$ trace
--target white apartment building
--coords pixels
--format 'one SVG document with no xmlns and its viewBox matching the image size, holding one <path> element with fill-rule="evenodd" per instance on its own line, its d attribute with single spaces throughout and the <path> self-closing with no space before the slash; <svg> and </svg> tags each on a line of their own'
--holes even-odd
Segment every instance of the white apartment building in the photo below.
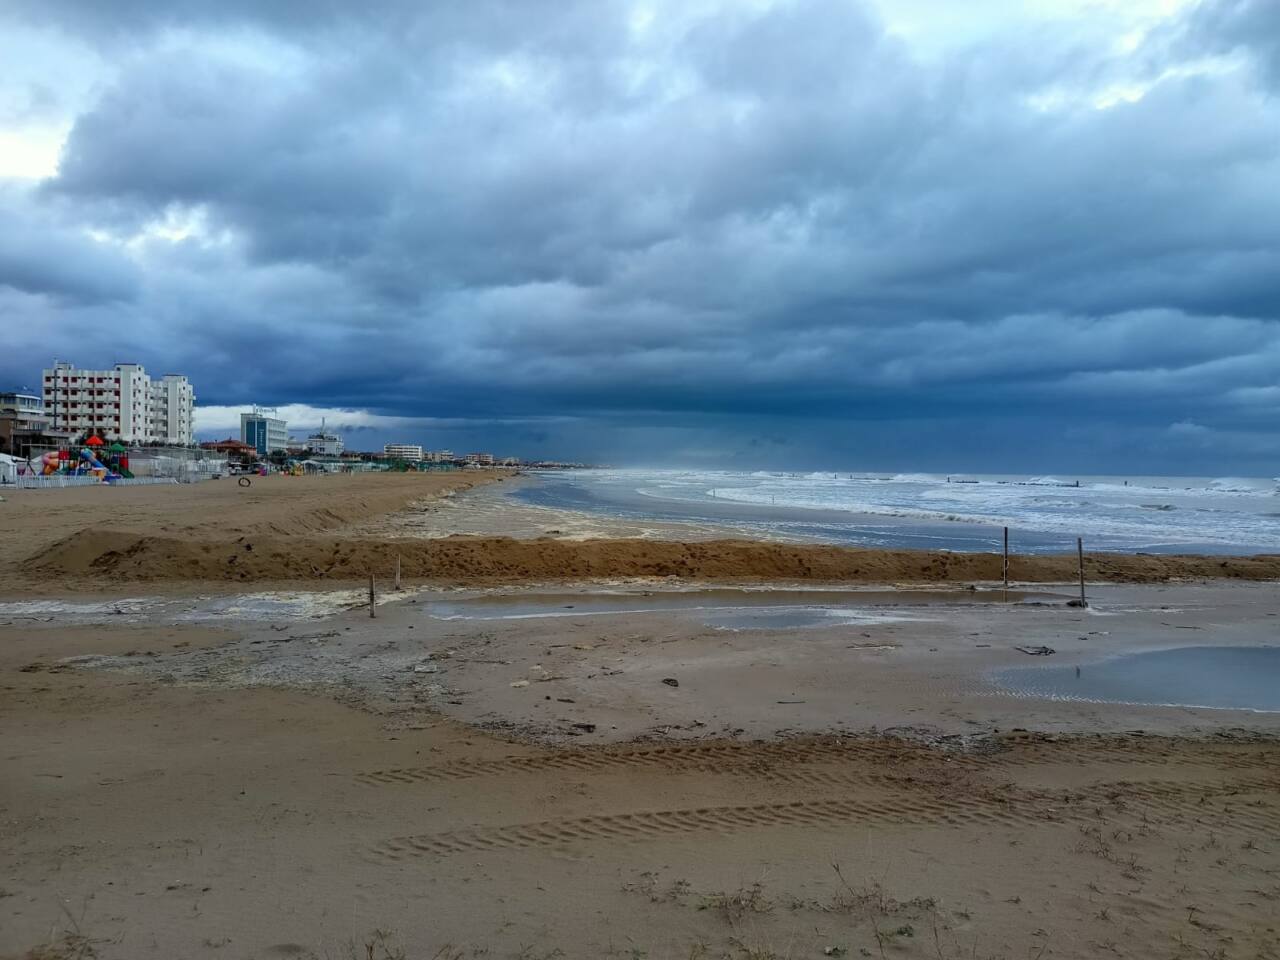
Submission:
<svg viewBox="0 0 1280 960">
<path fill-rule="evenodd" d="M 391 459 L 400 459 L 410 461 L 421 461 L 423 457 L 423 449 L 421 445 L 401 444 L 384 444 L 384 456 Z"/>
<path fill-rule="evenodd" d="M 160 442 L 187 445 L 194 444 L 194 394 L 193 387 L 184 375 L 166 374 L 159 380 L 150 382 L 151 404 L 151 434 Z"/>
<path fill-rule="evenodd" d="M 331 456 L 340 456 L 344 449 L 344 442 L 341 436 L 327 431 L 323 429 L 307 437 L 306 444 L 307 450 L 313 454 Z"/>
<path fill-rule="evenodd" d="M 54 367 L 43 371 L 43 397 L 47 414 L 54 430 L 78 433 L 98 431 L 126 442 L 191 445 L 194 441 L 194 389 L 185 376 L 170 374 L 154 382 L 140 364 L 117 364 L 109 370 L 78 369 L 69 363 L 55 363 Z"/>
</svg>

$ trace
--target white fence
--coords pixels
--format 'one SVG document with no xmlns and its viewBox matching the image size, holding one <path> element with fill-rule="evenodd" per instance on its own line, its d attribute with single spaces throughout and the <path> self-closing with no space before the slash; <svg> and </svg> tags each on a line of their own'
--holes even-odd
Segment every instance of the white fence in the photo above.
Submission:
<svg viewBox="0 0 1280 960">
<path fill-rule="evenodd" d="M 129 479 L 122 478 L 106 483 L 94 477 L 76 476 L 55 476 L 18 476 L 13 482 L 0 485 L 0 490 L 7 486 L 25 489 L 40 489 L 91 486 L 178 484 L 178 480 L 173 478 L 145 477 Z"/>
<path fill-rule="evenodd" d="M 227 463 L 225 459 L 203 459 L 199 460 L 164 456 L 155 457 L 145 456 L 131 457 L 130 468 L 137 478 L 170 479 L 184 483 L 197 482 L 227 473 Z"/>
</svg>

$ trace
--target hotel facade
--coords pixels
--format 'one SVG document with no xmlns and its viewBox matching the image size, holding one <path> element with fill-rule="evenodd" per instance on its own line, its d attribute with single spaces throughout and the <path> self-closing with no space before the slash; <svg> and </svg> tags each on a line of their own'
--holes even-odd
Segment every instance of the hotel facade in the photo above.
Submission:
<svg viewBox="0 0 1280 960">
<path fill-rule="evenodd" d="M 191 446 L 194 442 L 194 388 L 185 375 L 167 374 L 153 380 L 141 365 L 128 363 L 101 370 L 78 368 L 69 363 L 56 363 L 53 367 L 44 370 L 42 379 L 44 410 L 53 430 L 73 433 L 100 432 L 127 442 Z"/>
</svg>

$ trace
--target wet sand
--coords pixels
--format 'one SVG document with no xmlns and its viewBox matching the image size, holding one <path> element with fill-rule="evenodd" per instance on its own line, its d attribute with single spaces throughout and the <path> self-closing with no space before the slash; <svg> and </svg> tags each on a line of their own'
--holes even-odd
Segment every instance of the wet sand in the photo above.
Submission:
<svg viewBox="0 0 1280 960">
<path fill-rule="evenodd" d="M 893 730 L 920 738 L 989 737 L 1015 728 L 1046 733 L 1145 732 L 1196 736 L 1241 727 L 1280 734 L 1280 713 L 1028 698 L 992 680 L 1008 669 L 1089 664 L 1111 655 L 1191 646 L 1228 647 L 1280 641 L 1280 601 L 1271 585 L 1202 584 L 1098 588 L 1089 610 L 1067 606 L 1068 593 L 1018 593 L 1006 604 L 1001 591 L 715 589 L 415 590 L 400 600 L 388 595 L 372 619 L 356 592 L 314 595 L 306 620 L 287 612 L 302 609 L 300 594 L 275 617 L 262 599 L 226 605 L 213 598 L 173 601 L 140 598 L 105 620 L 136 626 L 236 630 L 236 642 L 156 656 L 148 649 L 75 661 L 76 669 L 135 675 L 164 683 L 283 687 L 340 693 L 342 700 L 383 716 L 389 728 L 413 727 L 439 716 L 548 746 L 717 737 L 776 738 L 781 736 Z M 0 605 L 0 623 L 38 636 L 72 620 L 91 631 L 92 613 L 44 608 L 39 615 Z M 1052 660 L 1019 649 L 1050 648 Z"/>
<path fill-rule="evenodd" d="M 1025 698 L 991 682 L 995 671 L 1043 661 L 1081 665 L 1118 651 L 1276 642 L 1280 603 L 1274 582 L 1091 583 L 1089 609 L 1066 607 L 1069 584 L 1025 586 L 1011 595 L 961 583 L 912 589 L 781 577 L 707 584 L 688 577 L 545 585 L 416 583 L 384 597 L 372 619 L 358 591 L 338 577 L 269 588 L 268 581 L 38 574 L 11 565 L 0 615 L 0 957 L 43 958 L 620 958 L 1277 956 L 1280 858 L 1280 714 Z M 263 542 L 248 529 L 225 531 L 182 516 L 173 502 L 177 538 L 218 553 Z M 255 508 L 299 529 L 357 495 L 356 488 L 327 487 L 298 515 L 282 500 Z M 363 516 L 322 521 L 332 542 L 370 541 L 367 525 L 408 501 L 392 489 Z M 75 503 L 32 550 L 43 555 L 84 518 Z M 136 534 L 154 536 L 146 508 L 130 520 Z M 297 547 L 315 533 L 273 534 Z M 1056 651 L 1043 659 L 1016 650 L 1043 645 Z"/>
</svg>

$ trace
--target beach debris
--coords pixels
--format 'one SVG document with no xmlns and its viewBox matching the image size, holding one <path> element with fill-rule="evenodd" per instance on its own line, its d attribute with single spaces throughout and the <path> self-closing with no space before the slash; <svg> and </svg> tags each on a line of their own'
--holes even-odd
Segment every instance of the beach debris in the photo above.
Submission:
<svg viewBox="0 0 1280 960">
<path fill-rule="evenodd" d="M 776 703 L 781 705 L 794 704 L 804 704 L 808 701 L 802 700 L 777 700 Z"/>
<path fill-rule="evenodd" d="M 510 682 L 510 688 L 524 688 L 529 686 L 529 681 L 525 679 Z"/>
<path fill-rule="evenodd" d="M 1052 655 L 1056 652 L 1053 648 L 1042 645 L 1036 645 L 1032 646 L 1015 646 L 1014 649 L 1025 654 L 1033 656 L 1047 656 Z"/>
<path fill-rule="evenodd" d="M 595 732 L 596 728 L 596 723 L 576 722 L 571 724 L 574 729 L 589 733 Z"/>
<path fill-rule="evenodd" d="M 62 672 L 70 669 L 70 665 L 64 662 L 55 663 L 51 664 L 37 661 L 19 668 L 19 672 L 29 673 L 40 672 Z"/>
<path fill-rule="evenodd" d="M 564 703 L 569 703 L 571 704 L 577 702 L 572 698 L 563 697 L 559 698 L 556 698 L 557 702 Z"/>
<path fill-rule="evenodd" d="M 439 664 L 429 660 L 413 666 L 413 672 L 420 674 L 435 674 L 439 672 Z"/>
<path fill-rule="evenodd" d="M 674 688 L 679 686 L 679 681 L 675 678 L 663 678 L 661 682 L 669 686 Z"/>
</svg>

